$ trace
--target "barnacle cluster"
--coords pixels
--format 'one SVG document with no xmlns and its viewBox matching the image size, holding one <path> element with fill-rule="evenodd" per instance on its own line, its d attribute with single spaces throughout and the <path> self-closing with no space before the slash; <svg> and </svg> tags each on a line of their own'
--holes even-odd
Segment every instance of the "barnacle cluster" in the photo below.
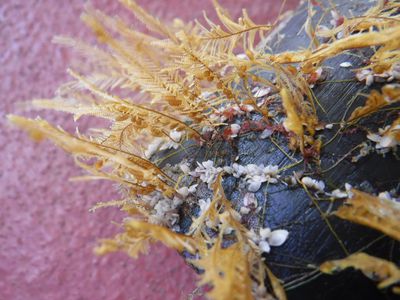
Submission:
<svg viewBox="0 0 400 300">
<path fill-rule="evenodd" d="M 400 239 L 400 209 L 393 195 L 385 200 L 353 189 L 328 191 L 325 182 L 297 173 L 286 177 L 280 174 L 303 162 L 308 165 L 318 165 L 322 144 L 317 133 L 340 125 L 337 134 L 346 130 L 361 120 L 400 101 L 399 69 L 400 59 L 400 22 L 398 1 L 379 1 L 361 16 L 343 17 L 333 8 L 316 1 L 308 1 L 308 17 L 304 28 L 311 40 L 309 48 L 296 51 L 273 53 L 256 46 L 257 36 L 274 35 L 279 23 L 256 25 L 245 12 L 236 22 L 215 0 L 214 4 L 219 20 L 219 26 L 204 15 L 204 22 L 185 23 L 179 20 L 167 25 L 145 11 L 132 0 L 119 0 L 148 28 L 149 34 L 135 30 L 118 18 L 108 16 L 88 5 L 82 19 L 99 41 L 97 47 L 69 37 L 56 37 L 55 42 L 75 48 L 88 62 L 68 71 L 74 80 L 61 86 L 54 99 L 37 99 L 32 102 L 32 107 L 57 110 L 73 114 L 75 121 L 82 116 L 92 116 L 108 120 L 111 126 L 85 133 L 71 134 L 39 118 L 33 120 L 11 114 L 8 120 L 27 131 L 37 140 L 46 138 L 73 155 L 77 164 L 92 175 L 93 179 L 108 179 L 119 184 L 123 200 L 100 203 L 94 207 L 118 206 L 130 216 L 123 223 L 124 232 L 111 239 L 102 240 L 96 251 L 101 254 L 124 249 L 132 258 L 147 251 L 149 244 L 158 241 L 186 254 L 193 265 L 202 270 L 200 285 L 207 284 L 212 287 L 207 294 L 211 299 L 286 299 L 284 288 L 265 263 L 262 254 L 271 251 L 270 246 L 281 246 L 290 235 L 287 230 L 280 228 L 273 230 L 261 227 L 257 232 L 241 223 L 241 218 L 252 210 L 260 212 L 254 193 L 264 184 L 298 185 L 309 193 L 347 200 L 336 213 L 338 217 L 379 230 L 396 240 Z M 367 97 L 365 104 L 355 109 L 348 118 L 327 125 L 318 119 L 317 111 L 320 104 L 313 94 L 312 87 L 323 82 L 323 61 L 350 50 L 371 47 L 374 52 L 362 68 L 356 70 L 353 77 L 369 85 L 375 81 L 384 82 L 381 91 L 373 90 Z M 276 143 L 274 136 L 279 135 L 286 141 L 289 149 L 300 154 L 301 159 L 282 167 L 274 165 L 241 165 L 235 162 L 228 165 L 217 165 L 212 160 L 198 162 L 182 161 L 174 166 L 163 164 L 170 150 L 184 152 L 190 140 L 197 147 L 207 147 L 218 139 L 229 143 L 250 132 L 260 132 L 259 138 Z M 320 270 L 327 272 L 352 266 L 369 273 L 375 272 L 382 282 L 378 287 L 387 287 L 399 281 L 399 270 L 393 263 L 358 253 L 343 260 L 324 263 Z M 364 137 L 376 143 L 376 151 L 382 153 L 395 152 L 400 142 L 400 126 L 398 117 L 393 123 L 375 133 L 371 131 Z M 236 209 L 226 197 L 222 183 L 224 176 L 232 176 L 240 180 L 247 191 L 242 208 Z M 179 228 L 179 207 L 188 202 L 200 208 L 186 233 Z M 317 9 L 332 11 L 332 27 L 313 25 L 313 17 Z M 212 192 L 210 197 L 198 197 L 200 185 Z M 348 69 L 352 65 L 344 61 L 340 66 Z"/>
</svg>

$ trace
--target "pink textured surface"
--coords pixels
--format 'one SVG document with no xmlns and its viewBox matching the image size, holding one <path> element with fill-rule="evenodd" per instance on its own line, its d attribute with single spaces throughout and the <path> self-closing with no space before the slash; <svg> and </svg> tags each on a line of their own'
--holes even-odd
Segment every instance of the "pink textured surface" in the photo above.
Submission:
<svg viewBox="0 0 400 300">
<path fill-rule="evenodd" d="M 64 1 L 54 0 L 12 0 L 0 2 L 0 134 L 0 280 L 0 299 L 184 299 L 195 287 L 196 275 L 175 252 L 162 246 L 153 247 L 151 253 L 133 261 L 123 254 L 114 254 L 103 257 L 97 257 L 91 253 L 97 238 L 110 236 L 117 230 L 111 221 L 120 221 L 122 215 L 114 209 L 101 210 L 93 215 L 87 211 L 97 201 L 114 199 L 118 197 L 111 184 L 103 181 L 87 183 L 68 182 L 69 177 L 81 174 L 68 155 L 46 142 L 36 145 L 22 132 L 9 128 L 5 122 L 5 114 L 13 112 L 21 112 L 15 103 L 35 97 L 51 97 L 57 86 L 66 80 L 65 69 L 73 54 L 70 50 L 51 44 L 51 37 L 58 34 L 86 37 L 90 35 L 78 19 L 85 1 L 79 0 Z M 201 9 L 207 10 L 213 18 L 212 7 L 210 1 L 187 0 L 157 1 L 138 1 L 163 20 L 171 20 L 175 15 L 187 20 L 201 17 Z M 248 0 L 226 1 L 219 1 L 237 17 L 242 7 L 246 7 L 257 22 L 264 22 L 279 11 L 280 1 L 270 0 Z M 96 0 L 93 4 L 111 14 L 122 14 L 137 24 L 128 13 L 124 12 L 118 1 Z M 71 116 L 45 112 L 40 114 L 52 122 L 72 128 Z M 287 7 L 293 8 L 297 0 L 292 0 Z M 27 113 L 33 117 L 37 113 Z"/>
</svg>

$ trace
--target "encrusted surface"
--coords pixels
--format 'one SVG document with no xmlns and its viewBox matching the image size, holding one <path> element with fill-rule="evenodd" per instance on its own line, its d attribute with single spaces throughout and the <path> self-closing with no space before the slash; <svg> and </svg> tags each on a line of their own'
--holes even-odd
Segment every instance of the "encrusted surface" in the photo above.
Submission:
<svg viewBox="0 0 400 300">
<path fill-rule="evenodd" d="M 327 260 L 346 256 L 345 247 L 350 254 L 365 248 L 372 254 L 392 260 L 399 256 L 399 244 L 378 232 L 329 216 L 328 220 L 337 235 L 336 238 L 311 199 L 301 187 L 289 188 L 279 185 L 264 185 L 256 194 L 259 206 L 265 206 L 265 215 L 261 212 L 248 215 L 242 219 L 252 228 L 269 227 L 273 229 L 282 228 L 289 230 L 290 235 L 285 244 L 266 255 L 266 261 L 277 276 L 291 284 L 287 286 L 289 299 L 380 299 L 389 296 L 377 290 L 374 283 L 354 272 L 349 271 L 336 276 L 317 275 L 311 268 Z M 354 130 L 344 133 L 323 149 L 321 159 L 321 169 L 326 171 L 312 173 L 315 177 L 323 180 L 329 189 L 342 188 L 346 182 L 366 191 L 375 192 L 397 188 L 400 176 L 399 162 L 394 155 L 381 156 L 375 153 L 355 163 L 351 162 L 351 155 L 339 163 L 337 167 L 329 169 L 354 147 L 366 139 L 363 130 Z M 361 92 L 369 93 L 371 89 L 380 89 L 382 85 L 374 84 L 370 89 L 355 79 L 353 72 L 345 68 L 339 67 L 340 63 L 348 61 L 356 68 L 362 64 L 360 56 L 368 57 L 368 53 L 356 51 L 351 55 L 343 54 L 327 60 L 323 65 L 327 71 L 326 83 L 316 86 L 313 90 L 325 113 L 320 108 L 318 113 L 320 120 L 327 123 L 340 122 L 344 115 L 348 118 L 353 108 L 364 102 L 365 98 L 359 96 L 345 115 L 347 107 L 354 96 Z M 235 139 L 233 148 L 227 143 L 217 143 L 205 153 L 200 151 L 197 160 L 215 160 L 218 166 L 231 163 L 233 158 L 238 157 L 237 163 L 242 165 L 257 164 L 286 166 L 292 162 L 269 139 L 261 140 L 257 132 Z M 299 10 L 280 33 L 286 35 L 272 42 L 274 52 L 296 50 L 308 46 L 309 40 L 303 31 L 299 35 L 299 30 L 307 18 L 304 8 Z M 224 186 L 227 197 L 233 201 L 234 205 L 241 206 L 243 197 L 247 191 L 245 187 L 238 187 L 238 181 L 233 176 L 224 178 Z M 358 4 L 346 1 L 335 1 L 340 12 L 348 17 L 350 9 L 355 16 L 366 10 L 370 4 L 358 2 Z M 361 126 L 378 126 L 383 127 L 394 120 L 382 119 L 381 113 L 360 123 Z M 340 127 L 336 124 L 332 130 L 323 132 L 328 136 L 322 138 L 324 142 L 328 141 Z M 331 203 L 327 201 L 317 203 L 325 212 Z M 290 152 L 283 138 L 279 143 L 286 152 Z M 291 169 L 291 172 L 304 170 L 301 163 L 298 167 Z M 301 156 L 296 156 L 295 160 L 300 160 Z M 340 200 L 331 207 L 336 207 Z M 228 153 L 224 157 L 221 153 Z M 301 287 L 295 287 L 301 283 Z"/>
</svg>

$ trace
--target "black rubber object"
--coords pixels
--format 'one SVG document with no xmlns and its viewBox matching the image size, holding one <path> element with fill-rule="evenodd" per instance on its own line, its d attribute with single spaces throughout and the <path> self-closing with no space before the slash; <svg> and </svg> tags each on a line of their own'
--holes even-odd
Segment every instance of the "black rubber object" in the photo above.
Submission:
<svg viewBox="0 0 400 300">
<path fill-rule="evenodd" d="M 284 228 L 290 232 L 289 238 L 283 246 L 272 248 L 271 254 L 265 255 L 267 263 L 277 277 L 285 281 L 288 299 L 396 299 L 389 290 L 378 290 L 375 282 L 367 278 L 358 271 L 347 270 L 336 275 L 323 275 L 306 267 L 310 265 L 318 265 L 324 261 L 346 257 L 346 253 L 336 239 L 312 201 L 301 187 L 289 188 L 281 184 L 264 184 L 256 194 L 259 206 L 265 206 L 265 214 L 251 214 L 242 220 L 251 228 L 261 227 Z M 343 54 L 327 60 L 323 65 L 328 72 L 327 81 L 331 82 L 316 85 L 313 90 L 325 112 L 319 109 L 318 115 L 320 120 L 328 123 L 339 122 L 347 109 L 347 118 L 354 108 L 365 102 L 365 97 L 359 96 L 348 110 L 347 104 L 360 92 L 367 93 L 372 89 L 380 89 L 381 84 L 375 84 L 368 88 L 364 84 L 357 81 L 351 69 L 338 67 L 341 62 L 350 61 L 354 68 L 363 64 L 360 54 L 368 58 L 368 51 L 358 51 L 352 52 L 358 55 Z M 317 171 L 309 176 L 325 181 L 329 191 L 343 186 L 346 182 L 363 191 L 376 192 L 399 188 L 400 164 L 394 154 L 380 155 L 373 153 L 355 163 L 346 158 L 329 172 L 322 173 Z M 231 164 L 236 156 L 239 156 L 238 164 L 246 165 L 252 163 L 257 164 L 286 166 L 292 162 L 268 139 L 258 139 L 259 132 L 234 139 L 232 143 L 224 142 L 217 142 L 212 146 L 192 148 L 185 153 L 169 158 L 168 163 L 174 164 L 185 158 L 199 162 L 213 158 L 219 166 Z M 372 255 L 387 259 L 399 264 L 400 254 L 399 243 L 377 231 L 342 220 L 334 216 L 328 217 L 336 233 L 350 253 L 362 250 Z M 309 39 L 302 28 L 307 18 L 307 9 L 304 5 L 299 7 L 291 18 L 269 45 L 275 53 L 308 47 Z M 321 170 L 327 169 L 335 163 L 351 149 L 366 139 L 366 132 L 362 130 L 353 130 L 341 135 L 321 150 Z M 337 10 L 344 16 L 359 15 L 366 11 L 373 4 L 366 1 L 341 1 L 335 1 Z M 223 183 L 226 194 L 236 208 L 241 206 L 243 195 L 247 192 L 246 188 L 238 187 L 238 180 L 232 177 L 224 177 Z M 387 126 L 394 118 L 385 114 L 379 113 L 360 122 L 358 128 L 364 126 L 370 129 Z M 197 214 L 197 207 L 186 205 L 181 211 L 181 232 L 186 232 L 190 225 L 192 216 Z M 328 141 L 338 129 L 337 125 L 334 129 L 324 131 L 324 142 Z M 288 152 L 286 137 L 276 136 L 277 141 Z M 197 196 L 204 199 L 209 193 L 206 187 L 200 187 Z M 324 212 L 330 204 L 329 201 L 323 201 L 318 204 Z M 286 174 L 303 170 L 303 164 L 289 170 Z M 330 16 L 326 16 L 322 24 L 329 25 Z M 313 20 L 318 20 L 322 12 L 318 12 Z M 337 201 L 333 209 L 343 202 Z M 302 158 L 300 154 L 296 158 Z"/>
</svg>

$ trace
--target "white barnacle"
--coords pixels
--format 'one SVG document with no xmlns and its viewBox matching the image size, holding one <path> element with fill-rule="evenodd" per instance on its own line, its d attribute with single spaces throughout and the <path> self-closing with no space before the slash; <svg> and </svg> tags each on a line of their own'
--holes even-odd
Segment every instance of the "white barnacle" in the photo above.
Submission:
<svg viewBox="0 0 400 300">
<path fill-rule="evenodd" d="M 230 135 L 232 138 L 237 137 L 238 134 L 241 128 L 242 127 L 238 124 L 232 124 L 230 125 L 231 131 L 231 135 Z"/>
<path fill-rule="evenodd" d="M 246 171 L 245 167 L 236 163 L 235 163 L 232 165 L 233 173 L 232 173 L 234 177 L 238 178 L 242 176 L 245 172 Z"/>
<path fill-rule="evenodd" d="M 227 235 L 231 234 L 234 230 L 234 228 L 227 226 L 229 227 L 225 227 L 223 231 L 224 234 Z"/>
<path fill-rule="evenodd" d="M 301 179 L 301 182 L 308 188 L 313 189 L 318 191 L 323 192 L 325 188 L 325 185 L 323 181 L 319 181 L 306 176 Z"/>
<path fill-rule="evenodd" d="M 193 185 L 192 185 L 188 187 L 185 187 L 185 186 L 178 189 L 177 188 L 177 193 L 181 195 L 186 198 L 189 194 L 192 194 L 196 192 L 197 184 Z"/>
<path fill-rule="evenodd" d="M 230 166 L 224 166 L 223 169 L 224 172 L 228 174 L 232 174 L 233 172 L 233 168 Z"/>
<path fill-rule="evenodd" d="M 269 183 L 277 183 L 277 181 L 276 177 L 278 173 L 279 169 L 280 168 L 276 165 L 266 165 L 262 170 L 263 175 L 264 175 Z"/>
<path fill-rule="evenodd" d="M 347 62 L 344 62 L 340 63 L 340 67 L 344 68 L 348 68 L 353 66 L 351 62 L 345 61 Z"/>
<path fill-rule="evenodd" d="M 240 214 L 245 215 L 249 214 L 250 212 L 250 208 L 243 206 L 240 208 Z"/>
<path fill-rule="evenodd" d="M 372 70 L 368 69 L 362 69 L 356 73 L 356 77 L 358 81 L 363 81 L 365 80 L 367 86 L 371 85 L 373 83 L 374 79 L 373 73 Z"/>
<path fill-rule="evenodd" d="M 258 205 L 257 200 L 254 193 L 247 193 L 244 195 L 243 202 L 244 206 L 249 207 L 251 207 L 256 208 Z"/>
<path fill-rule="evenodd" d="M 189 191 L 188 187 L 182 187 L 178 189 L 177 188 L 177 193 L 184 197 L 187 197 L 189 195 Z"/>
<path fill-rule="evenodd" d="M 261 139 L 265 139 L 269 137 L 273 134 L 273 131 L 267 128 L 268 129 L 264 129 L 262 133 L 260 134 L 259 138 Z"/>
<path fill-rule="evenodd" d="M 368 139 L 376 143 L 375 147 L 380 153 L 384 153 L 389 151 L 391 149 L 396 149 L 399 144 L 400 146 L 400 139 L 399 141 L 398 136 L 396 133 L 400 131 L 400 123 L 399 121 L 395 121 L 392 125 L 389 125 L 383 128 L 379 128 L 379 129 L 378 133 L 369 133 L 367 136 Z"/>
<path fill-rule="evenodd" d="M 378 198 L 384 200 L 395 201 L 394 198 L 392 198 L 391 194 L 387 191 L 383 191 L 385 192 L 382 192 L 378 194 Z"/>
<path fill-rule="evenodd" d="M 148 145 L 147 149 L 144 152 L 144 156 L 149 159 L 157 152 L 164 141 L 164 139 L 160 138 L 154 138 L 152 142 Z"/>
<path fill-rule="evenodd" d="M 223 171 L 223 169 L 219 167 L 218 168 L 214 167 L 214 162 L 210 160 L 201 163 L 197 162 L 198 167 L 193 171 L 189 173 L 192 176 L 196 177 L 200 177 L 200 180 L 208 184 L 208 187 L 211 188 L 211 185 L 215 180 L 218 174 Z"/>
<path fill-rule="evenodd" d="M 271 232 L 270 236 L 268 238 L 268 242 L 270 246 L 280 246 L 287 240 L 289 233 L 287 230 L 282 229 L 278 229 Z"/>
<path fill-rule="evenodd" d="M 244 53 L 240 53 L 235 56 L 238 58 L 244 60 L 248 60 L 248 56 Z"/>
<path fill-rule="evenodd" d="M 201 130 L 202 135 L 203 134 L 205 134 L 209 133 L 214 132 L 214 128 L 210 126 L 203 126 Z M 213 115 L 211 115 L 210 117 L 211 119 Z"/>
<path fill-rule="evenodd" d="M 185 174 L 189 174 L 190 170 L 189 165 L 188 163 L 181 163 L 179 166 L 183 173 Z"/>
<path fill-rule="evenodd" d="M 351 184 L 347 183 L 345 183 L 345 189 L 347 193 L 349 198 L 352 198 L 353 196 L 352 188 L 353 188 Z"/>
<path fill-rule="evenodd" d="M 272 88 L 266 87 L 268 88 L 260 88 L 253 90 L 254 92 L 254 97 L 259 98 L 263 97 L 270 93 L 271 89 Z"/>
<path fill-rule="evenodd" d="M 204 212 L 208 210 L 210 206 L 211 202 L 210 198 L 206 198 L 208 199 L 199 199 L 199 202 L 198 202 L 200 210 L 200 215 Z"/>
<path fill-rule="evenodd" d="M 337 39 L 341 39 L 344 38 L 345 34 L 344 36 L 344 31 L 342 30 L 338 32 L 336 36 Z"/>
<path fill-rule="evenodd" d="M 153 206 L 153 211 L 149 219 L 150 222 L 156 224 L 172 226 L 176 224 L 179 218 L 177 211 L 178 206 L 182 204 L 182 200 L 175 196 L 174 199 L 165 198 L 161 193 L 156 192 L 146 198 L 148 203 Z"/>
<path fill-rule="evenodd" d="M 183 131 L 172 130 L 169 135 L 171 139 L 175 142 L 179 142 L 181 139 L 183 135 Z"/>
<path fill-rule="evenodd" d="M 397 63 L 393 64 L 390 70 L 389 74 L 391 78 L 398 80 L 400 80 L 400 63 Z"/>
<path fill-rule="evenodd" d="M 333 190 L 330 194 L 330 196 L 337 199 L 341 199 L 346 198 L 348 197 L 348 193 L 345 191 L 343 191 L 339 189 L 337 189 Z"/>
<path fill-rule="evenodd" d="M 284 244 L 288 237 L 289 233 L 287 230 L 282 229 L 278 229 L 273 231 L 272 232 L 270 228 L 260 228 L 258 236 L 254 231 L 252 231 L 253 241 L 258 244 L 259 247 L 261 251 L 265 253 L 269 253 L 271 249 L 270 248 L 271 246 L 276 247 L 280 246 Z M 257 235 L 257 238 L 253 237 Z"/>
<path fill-rule="evenodd" d="M 270 247 L 269 243 L 266 241 L 265 240 L 261 241 L 258 245 L 258 246 L 261 251 L 261 252 L 266 253 L 270 253 L 271 248 Z"/>
<path fill-rule="evenodd" d="M 260 228 L 259 232 L 261 239 L 265 240 L 269 238 L 271 235 L 271 229 L 269 228 Z"/>
<path fill-rule="evenodd" d="M 368 86 L 368 87 L 372 85 L 374 81 L 374 77 L 371 73 L 370 75 L 367 75 L 366 80 L 366 86 Z"/>
<path fill-rule="evenodd" d="M 247 181 L 248 185 L 248 187 L 247 188 L 249 192 L 257 192 L 260 188 L 262 183 L 264 182 L 262 177 L 257 175 L 252 177 Z"/>
<path fill-rule="evenodd" d="M 183 136 L 183 132 L 181 131 L 172 130 L 169 134 L 169 140 L 163 143 L 162 144 L 159 149 L 160 150 L 176 149 L 178 148 L 180 144 L 179 144 Z"/>
<path fill-rule="evenodd" d="M 252 105 L 244 104 L 246 105 L 242 105 L 240 106 L 241 110 L 242 110 L 246 112 L 250 112 L 254 111 L 254 107 Z"/>
<path fill-rule="evenodd" d="M 248 184 L 248 191 L 253 192 L 257 192 L 260 188 L 262 183 L 267 182 L 272 183 L 276 183 L 278 182 L 276 177 L 278 172 L 278 166 L 272 165 L 265 166 L 261 164 L 261 165 L 250 164 L 245 166 L 244 171 L 246 175 L 245 179 Z"/>
<path fill-rule="evenodd" d="M 195 193 L 197 188 L 198 184 L 195 184 L 190 186 L 189 187 L 188 189 L 189 193 L 193 193 L 191 194 Z"/>
</svg>

